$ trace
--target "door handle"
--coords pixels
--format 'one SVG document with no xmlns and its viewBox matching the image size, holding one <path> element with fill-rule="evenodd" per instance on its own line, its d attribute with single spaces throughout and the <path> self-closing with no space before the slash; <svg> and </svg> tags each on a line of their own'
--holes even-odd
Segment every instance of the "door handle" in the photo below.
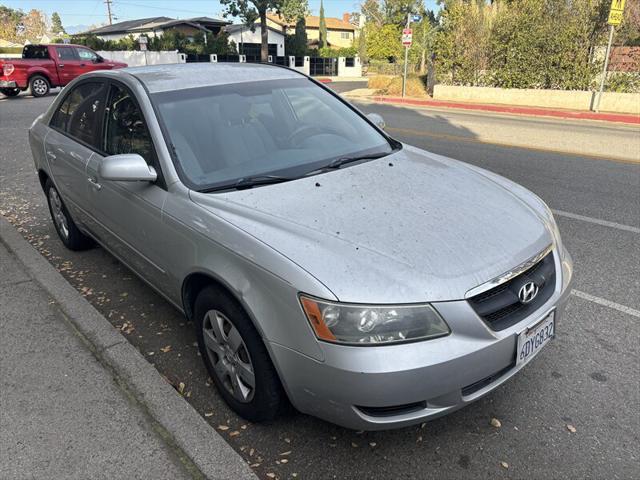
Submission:
<svg viewBox="0 0 640 480">
<path fill-rule="evenodd" d="M 87 65 L 83 63 L 82 64 L 81 62 L 80 67 L 84 67 Z"/>
<path fill-rule="evenodd" d="M 93 187 L 97 190 L 100 190 L 102 187 L 103 186 L 99 183 L 98 183 L 96 179 L 90 177 L 87 179 L 91 186 Z"/>
<path fill-rule="evenodd" d="M 49 151 L 46 152 L 48 157 L 51 161 L 55 161 L 57 158 L 57 157 L 53 152 Z"/>
<path fill-rule="evenodd" d="M 64 64 L 59 64 L 59 68 L 63 68 L 64 66 Z"/>
</svg>

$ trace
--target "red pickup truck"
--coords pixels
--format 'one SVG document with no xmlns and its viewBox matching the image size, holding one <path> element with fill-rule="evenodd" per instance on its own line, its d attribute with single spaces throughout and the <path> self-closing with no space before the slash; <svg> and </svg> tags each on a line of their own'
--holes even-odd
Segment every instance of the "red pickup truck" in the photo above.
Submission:
<svg viewBox="0 0 640 480">
<path fill-rule="evenodd" d="M 29 88 L 33 96 L 40 97 L 48 94 L 51 88 L 65 85 L 81 74 L 92 71 L 127 67 L 127 64 L 106 59 L 84 46 L 65 44 L 55 44 L 51 45 L 25 45 L 21 59 L 5 58 L 0 58 L 0 93 L 12 97 Z"/>
</svg>

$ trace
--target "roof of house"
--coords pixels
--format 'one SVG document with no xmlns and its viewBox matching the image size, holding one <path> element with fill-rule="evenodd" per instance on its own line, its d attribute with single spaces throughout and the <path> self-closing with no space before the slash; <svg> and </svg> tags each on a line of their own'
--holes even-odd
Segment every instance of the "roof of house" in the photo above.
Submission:
<svg viewBox="0 0 640 480">
<path fill-rule="evenodd" d="M 182 24 L 186 24 L 201 28 L 205 27 L 230 25 L 229 21 L 207 17 L 200 17 L 184 19 L 174 19 L 162 16 L 120 22 L 90 30 L 82 33 L 89 34 L 102 35 L 106 34 L 129 33 L 145 31 L 155 29 L 160 29 L 169 28 L 176 25 Z"/>
<path fill-rule="evenodd" d="M 342 30 L 355 31 L 356 27 L 347 22 L 343 21 L 342 19 L 330 17 L 325 17 L 326 26 L 328 30 Z M 277 24 L 288 27 L 292 27 L 295 26 L 295 22 L 287 22 L 282 16 L 270 13 L 267 13 L 267 18 Z M 319 28 L 320 17 L 316 16 L 307 16 L 305 19 L 306 28 Z"/>
<path fill-rule="evenodd" d="M 83 33 L 99 34 L 119 33 L 131 31 L 147 25 L 161 23 L 174 20 L 168 17 L 152 17 L 148 18 L 118 22 L 114 24 L 96 28 L 89 30 Z"/>
<path fill-rule="evenodd" d="M 232 34 L 241 31 L 248 31 L 251 29 L 245 24 L 233 24 L 223 28 L 227 33 Z M 268 26 L 267 29 L 279 34 L 284 35 L 283 31 Z M 255 23 L 254 25 L 255 29 L 260 29 L 260 23 Z"/>
</svg>

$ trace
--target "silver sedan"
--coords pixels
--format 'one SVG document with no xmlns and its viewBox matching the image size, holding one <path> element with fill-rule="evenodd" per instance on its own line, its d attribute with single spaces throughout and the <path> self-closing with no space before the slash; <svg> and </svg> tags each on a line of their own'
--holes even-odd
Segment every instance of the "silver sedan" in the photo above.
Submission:
<svg viewBox="0 0 640 480">
<path fill-rule="evenodd" d="M 410 425 L 454 411 L 492 391 L 529 363 L 555 336 L 570 289 L 573 267 L 549 208 L 532 192 L 491 172 L 403 144 L 386 135 L 379 116 L 366 116 L 314 80 L 289 69 L 273 66 L 238 64 L 139 67 L 84 75 L 69 84 L 28 133 L 35 163 L 60 240 L 75 251 L 98 243 L 113 254 L 195 323 L 200 352 L 219 392 L 233 410 L 251 421 L 271 420 L 289 401 L 301 411 L 350 428 L 373 430 Z"/>
</svg>

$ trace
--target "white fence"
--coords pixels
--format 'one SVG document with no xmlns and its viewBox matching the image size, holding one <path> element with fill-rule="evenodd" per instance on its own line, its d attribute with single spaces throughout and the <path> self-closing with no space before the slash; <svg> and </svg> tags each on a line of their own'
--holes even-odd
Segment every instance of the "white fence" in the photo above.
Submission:
<svg viewBox="0 0 640 480">
<path fill-rule="evenodd" d="M 106 59 L 123 62 L 132 67 L 137 66 L 166 64 L 186 63 L 186 54 L 175 51 L 99 51 L 97 53 Z"/>
</svg>

